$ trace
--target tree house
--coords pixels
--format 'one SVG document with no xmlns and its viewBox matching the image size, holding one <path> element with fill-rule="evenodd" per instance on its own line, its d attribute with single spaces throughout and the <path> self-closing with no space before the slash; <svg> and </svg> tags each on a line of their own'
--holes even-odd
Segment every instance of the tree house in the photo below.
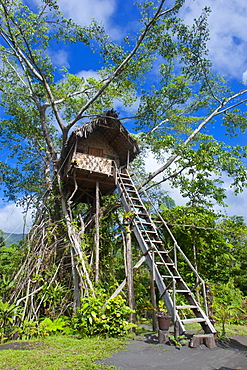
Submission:
<svg viewBox="0 0 247 370">
<path fill-rule="evenodd" d="M 113 110 L 105 112 L 101 115 L 73 131 L 68 141 L 65 152 L 64 158 L 65 158 L 62 170 L 64 185 L 65 189 L 69 192 L 71 199 L 75 202 L 80 202 L 91 203 L 95 197 L 95 192 L 96 182 L 98 182 L 101 195 L 105 195 L 112 194 L 116 188 L 115 174 L 115 170 L 121 166 L 125 166 L 134 159 L 139 152 L 139 148 L 136 141 L 123 126 L 118 118 L 117 113 Z"/>
<path fill-rule="evenodd" d="M 160 217 L 162 223 L 170 235 L 174 243 L 173 247 L 164 245 L 163 239 L 160 233 L 160 224 L 155 225 L 157 221 L 149 212 L 141 198 L 139 192 L 128 171 L 127 166 L 139 153 L 138 145 L 135 139 L 131 136 L 118 119 L 116 112 L 112 110 L 104 113 L 72 132 L 66 147 L 62 172 L 65 189 L 68 193 L 68 199 L 74 202 L 92 203 L 95 213 L 95 283 L 99 281 L 99 211 L 100 205 L 99 196 L 113 193 L 117 187 L 126 212 L 135 215 L 130 221 L 130 226 L 142 252 L 141 261 L 145 259 L 151 271 L 152 284 L 156 283 L 160 297 L 164 302 L 174 324 L 176 335 L 186 332 L 185 323 L 199 323 L 207 335 L 215 334 L 215 330 L 208 316 L 205 288 L 205 283 L 185 255 L 172 234 L 164 220 Z M 178 271 L 178 259 L 180 255 L 190 268 L 196 278 L 197 284 L 191 287 L 186 283 L 187 276 Z M 205 309 L 201 309 L 201 304 L 193 292 L 200 282 L 201 283 Z M 189 317 L 184 318 L 184 310 L 190 311 Z M 178 304 L 182 300 L 185 304 Z"/>
</svg>

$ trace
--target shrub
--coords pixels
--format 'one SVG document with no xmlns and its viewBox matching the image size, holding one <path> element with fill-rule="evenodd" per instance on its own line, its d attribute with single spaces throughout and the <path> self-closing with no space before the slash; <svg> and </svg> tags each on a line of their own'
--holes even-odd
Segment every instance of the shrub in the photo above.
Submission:
<svg viewBox="0 0 247 370">
<path fill-rule="evenodd" d="M 4 301 L 0 300 L 0 342 L 4 342 L 6 340 L 11 338 L 11 337 L 14 333 L 16 329 L 16 326 L 13 326 L 13 317 L 20 317 L 22 312 L 22 309 L 14 304 L 12 304 L 12 305 L 7 302 L 2 302 Z"/>
<path fill-rule="evenodd" d="M 107 296 L 103 290 L 99 290 L 97 293 L 97 297 L 93 296 L 87 296 L 82 298 L 81 303 L 81 309 L 79 309 L 77 314 L 73 321 L 73 329 L 81 335 L 81 336 L 98 335 L 114 337 L 126 334 L 130 328 L 136 325 L 129 323 L 128 319 L 131 312 L 133 312 L 126 304 L 124 299 L 119 295 L 113 299 L 107 300 Z"/>
</svg>

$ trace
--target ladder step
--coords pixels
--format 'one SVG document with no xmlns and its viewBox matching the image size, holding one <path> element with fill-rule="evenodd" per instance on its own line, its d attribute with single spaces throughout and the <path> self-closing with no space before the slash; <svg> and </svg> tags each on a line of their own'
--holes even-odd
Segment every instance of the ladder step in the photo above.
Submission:
<svg viewBox="0 0 247 370">
<path fill-rule="evenodd" d="M 162 278 L 170 278 L 179 279 L 180 281 L 181 277 L 179 276 L 166 275 L 162 275 Z"/>
<path fill-rule="evenodd" d="M 143 240 L 147 243 L 158 244 L 162 244 L 162 241 L 156 240 Z M 164 253 L 166 252 L 160 251 L 160 253 Z M 159 253 L 158 252 L 154 250 L 155 253 Z"/>
<path fill-rule="evenodd" d="M 146 218 L 150 219 L 149 215 L 147 213 L 143 213 L 139 212 L 138 215 L 138 216 L 142 218 Z"/>
<path fill-rule="evenodd" d="M 119 177 L 124 178 L 130 178 L 129 175 L 121 172 L 119 172 Z"/>
<path fill-rule="evenodd" d="M 121 176 L 120 179 L 123 183 L 127 181 L 132 183 L 131 179 L 127 176 Z"/>
<path fill-rule="evenodd" d="M 150 222 L 144 221 L 138 221 L 140 220 L 136 221 L 136 223 L 142 225 L 149 226 L 153 227 L 153 226 Z"/>
<path fill-rule="evenodd" d="M 122 178 L 121 179 L 120 185 L 121 184 L 122 184 L 126 186 L 132 185 L 132 183 L 131 179 L 124 178 L 126 179 Z"/>
<path fill-rule="evenodd" d="M 183 324 L 190 323 L 198 323 L 205 322 L 207 321 L 203 318 L 191 318 L 189 319 L 183 319 L 181 320 Z"/>
<path fill-rule="evenodd" d="M 176 306 L 176 309 L 197 309 L 199 308 L 195 305 L 183 305 L 179 306 Z"/>
<path fill-rule="evenodd" d="M 178 293 L 188 293 L 186 294 L 191 293 L 190 290 L 181 290 L 183 289 L 179 290 L 176 289 L 175 292 Z M 169 290 L 170 293 L 174 292 L 172 291 L 174 290 Z"/>
</svg>

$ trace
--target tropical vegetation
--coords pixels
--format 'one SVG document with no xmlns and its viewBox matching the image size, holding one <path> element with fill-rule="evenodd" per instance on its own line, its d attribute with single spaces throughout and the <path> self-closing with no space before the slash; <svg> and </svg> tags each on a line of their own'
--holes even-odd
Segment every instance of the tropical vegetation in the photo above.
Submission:
<svg viewBox="0 0 247 370">
<path fill-rule="evenodd" d="M 142 152 L 131 168 L 137 174 L 141 183 L 139 187 L 144 187 L 196 270 L 211 284 L 214 297 L 215 318 L 224 324 L 229 319 L 235 321 L 244 318 L 244 297 L 247 293 L 246 272 L 246 225 L 241 217 L 226 217 L 215 211 L 214 205 L 223 205 L 226 195 L 222 180 L 223 173 L 228 175 L 237 194 L 246 186 L 246 146 L 231 144 L 231 137 L 245 133 L 247 120 L 245 110 L 241 109 L 246 101 L 247 90 L 232 91 L 222 76 L 214 75 L 207 48 L 209 33 L 207 22 L 210 9 L 206 8 L 192 26 L 187 26 L 179 16 L 179 10 L 187 1 L 177 0 L 167 9 L 164 0 L 139 2 L 140 26 L 138 34 L 128 35 L 119 43 L 111 40 L 102 26 L 93 21 L 89 26 L 81 27 L 63 16 L 56 1 L 41 0 L 38 8 L 32 9 L 20 0 L 0 0 L 0 36 L 1 40 L 0 103 L 2 115 L 0 120 L 1 146 L 7 151 L 10 161 L 0 162 L 2 176 L 1 181 L 7 199 L 35 210 L 33 227 L 25 241 L 6 247 L 2 237 L 0 243 L 0 333 L 2 342 L 9 338 L 27 338 L 71 331 L 82 336 L 92 335 L 115 336 L 124 335 L 129 328 L 128 316 L 131 312 L 126 303 L 125 290 L 117 297 L 111 297 L 125 278 L 123 243 L 123 223 L 124 213 L 117 194 L 102 199 L 100 222 L 100 266 L 96 266 L 94 237 L 96 224 L 89 222 L 89 205 L 84 203 L 73 204 L 63 185 L 61 175 L 69 134 L 74 129 L 108 109 L 114 108 L 114 102 L 119 101 L 125 109 L 130 109 L 135 102 L 139 102 L 138 109 L 132 117 L 134 130 Z M 87 49 L 97 54 L 101 64 L 97 78 L 82 78 L 64 68 L 58 70 L 49 54 L 50 47 L 55 49 L 57 45 L 77 45 L 81 53 Z M 139 319 L 148 316 L 150 280 L 147 267 L 143 266 L 136 271 L 134 278 L 136 294 L 136 312 Z M 163 192 L 160 184 L 167 181 L 189 200 L 185 207 L 177 207 L 167 193 Z M 145 174 L 145 158 L 152 152 L 160 164 L 159 170 L 149 174 Z M 227 135 L 225 141 L 219 141 L 208 128 L 208 122 L 222 125 Z M 141 252 L 133 239 L 133 261 L 138 262 Z M 166 229 L 160 229 L 165 242 L 168 247 L 172 240 Z M 79 308 L 74 297 L 79 286 L 81 303 Z M 178 261 L 182 270 L 191 278 L 182 261 Z M 100 271 L 99 281 L 94 283 L 97 267 Z M 220 302 L 219 292 L 224 292 L 224 304 Z M 148 78 L 157 69 L 155 80 Z M 150 212 L 156 217 L 155 210 L 150 207 Z M 231 291 L 236 291 L 236 297 L 231 297 Z M 162 179 L 156 180 L 158 174 L 162 174 Z"/>
</svg>

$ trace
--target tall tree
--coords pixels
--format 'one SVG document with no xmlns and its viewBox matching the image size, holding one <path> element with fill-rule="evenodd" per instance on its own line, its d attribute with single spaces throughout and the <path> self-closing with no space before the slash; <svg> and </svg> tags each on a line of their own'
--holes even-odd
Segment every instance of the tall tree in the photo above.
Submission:
<svg viewBox="0 0 247 370">
<path fill-rule="evenodd" d="M 40 208 L 36 216 L 35 226 L 30 234 L 30 241 L 33 246 L 31 256 L 25 260 L 17 278 L 21 273 L 22 277 L 12 298 L 21 301 L 25 299 L 19 297 L 26 292 L 26 299 L 33 300 L 34 292 L 41 294 L 41 299 L 33 309 L 32 316 L 37 316 L 44 300 L 44 293 L 57 278 L 68 257 L 67 249 L 69 245 L 74 279 L 75 302 L 77 299 L 78 284 L 87 292 L 94 289 L 87 267 L 87 262 L 81 247 L 80 235 L 73 222 L 73 213 L 63 188 L 60 169 L 64 161 L 69 131 L 77 124 L 82 123 L 84 116 L 93 116 L 113 104 L 115 98 L 127 104 L 133 102 L 135 93 L 134 86 L 135 80 L 151 67 L 153 56 L 146 45 L 152 29 L 159 22 L 176 14 L 183 1 L 176 1 L 170 9 L 164 9 L 164 0 L 154 9 L 148 21 L 143 19 L 143 29 L 131 45 L 127 42 L 125 48 L 113 43 L 105 33 L 102 27 L 93 22 L 89 27 L 79 27 L 71 21 L 64 18 L 55 1 L 41 1 L 38 11 L 32 11 L 19 0 L 8 1 L 0 0 L 0 13 L 2 22 L 0 27 L 2 68 L 0 77 L 1 93 L 1 102 L 5 115 L 1 122 L 1 142 L 8 150 L 15 163 L 15 169 L 2 163 L 3 181 L 6 187 L 6 194 L 11 200 L 22 194 L 33 199 Z M 99 73 L 100 81 L 93 79 L 85 80 L 71 74 L 65 70 L 61 80 L 57 79 L 56 69 L 48 55 L 48 48 L 53 46 L 54 40 L 69 43 L 79 43 L 83 46 L 96 46 L 105 63 Z M 50 282 L 47 286 L 45 277 L 48 271 Z M 70 278 L 65 275 L 63 283 Z M 41 279 L 35 280 L 35 276 L 41 276 Z M 81 281 L 76 281 L 78 273 Z M 48 268 L 55 262 L 54 268 Z M 149 6 L 145 3 L 144 10 Z"/>
</svg>

